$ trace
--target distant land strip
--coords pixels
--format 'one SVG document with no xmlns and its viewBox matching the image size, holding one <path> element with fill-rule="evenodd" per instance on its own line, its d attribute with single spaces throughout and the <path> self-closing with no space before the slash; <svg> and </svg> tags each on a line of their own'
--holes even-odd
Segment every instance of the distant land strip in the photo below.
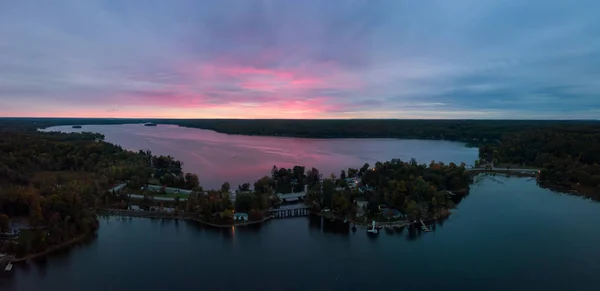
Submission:
<svg viewBox="0 0 600 291">
<path fill-rule="evenodd" d="M 151 122 L 158 124 L 167 124 L 193 128 L 205 129 L 227 134 L 297 137 L 310 138 L 386 138 L 427 139 L 461 141 L 477 145 L 487 142 L 497 141 L 508 134 L 540 130 L 591 134 L 600 133 L 600 121 L 596 120 L 447 120 L 381 119 L 311 120 L 287 119 L 135 119 L 122 118 L 118 119 L 104 118 L 0 118 L 4 129 L 9 128 L 13 130 L 31 130 L 62 125 L 94 125 L 131 124 Z M 14 127 L 9 126 L 14 123 Z"/>
</svg>

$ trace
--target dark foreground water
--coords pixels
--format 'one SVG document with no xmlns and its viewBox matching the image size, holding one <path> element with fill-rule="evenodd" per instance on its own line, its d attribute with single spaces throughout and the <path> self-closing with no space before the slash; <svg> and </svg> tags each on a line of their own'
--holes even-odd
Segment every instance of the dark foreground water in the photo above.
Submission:
<svg viewBox="0 0 600 291">
<path fill-rule="evenodd" d="M 0 291 L 27 290 L 93 291 L 98 290 L 124 291 L 141 290 L 455 290 L 600 290 L 600 230 L 600 204 L 582 198 L 555 193 L 537 187 L 534 182 L 516 178 L 497 178 L 502 184 L 487 178 L 474 186 L 469 196 L 463 200 L 452 216 L 431 233 L 383 232 L 376 238 L 369 238 L 361 228 L 354 234 L 342 223 L 306 217 L 275 220 L 261 226 L 230 229 L 207 229 L 188 222 L 114 217 L 103 220 L 97 239 L 63 254 L 52 256 L 41 262 L 20 266 L 0 279 Z"/>
<path fill-rule="evenodd" d="M 246 182 L 253 182 L 270 173 L 273 166 L 290 168 L 296 165 L 303 165 L 308 168 L 315 167 L 326 176 L 332 173 L 339 175 L 341 169 L 359 168 L 366 162 L 372 165 L 377 161 L 382 162 L 397 158 L 407 161 L 414 158 L 421 163 L 428 163 L 432 160 L 439 161 L 472 164 L 478 157 L 478 149 L 465 147 L 463 143 L 446 141 L 386 139 L 318 139 L 254 136 L 230 135 L 200 129 L 180 127 L 173 125 L 159 125 L 155 127 L 147 127 L 140 124 L 128 124 L 124 125 L 85 125 L 80 129 L 75 129 L 70 126 L 60 126 L 48 128 L 49 131 L 75 132 L 88 131 L 105 134 L 105 140 L 128 149 L 139 150 L 149 149 L 156 155 L 170 155 L 182 161 L 184 170 L 198 174 L 202 186 L 209 189 L 218 188 L 227 180 L 233 187 Z"/>
</svg>

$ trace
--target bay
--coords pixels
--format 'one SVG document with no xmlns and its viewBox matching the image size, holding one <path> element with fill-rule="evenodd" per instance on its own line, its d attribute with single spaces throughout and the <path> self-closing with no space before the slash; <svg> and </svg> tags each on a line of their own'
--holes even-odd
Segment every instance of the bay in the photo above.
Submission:
<svg viewBox="0 0 600 291">
<path fill-rule="evenodd" d="M 184 163 L 183 170 L 197 174 L 203 187 L 209 189 L 219 188 L 223 182 L 228 181 L 233 187 L 246 182 L 253 183 L 264 175 L 269 175 L 273 166 L 290 168 L 296 165 L 318 168 L 324 176 L 334 173 L 339 176 L 341 169 L 359 168 L 365 163 L 372 165 L 378 161 L 384 162 L 396 158 L 407 161 L 414 157 L 419 163 L 428 163 L 433 160 L 448 163 L 452 162 L 471 164 L 478 158 L 478 149 L 466 147 L 464 143 L 448 141 L 388 139 L 318 139 L 233 135 L 221 134 L 214 131 L 168 125 L 159 125 L 155 127 L 144 126 L 140 124 L 127 124 L 123 125 L 84 125 L 81 129 L 68 126 L 58 126 L 45 129 L 45 131 L 78 132 L 86 131 L 105 134 L 105 141 L 116 144 L 131 150 L 150 150 L 156 155 L 170 155 Z"/>
</svg>

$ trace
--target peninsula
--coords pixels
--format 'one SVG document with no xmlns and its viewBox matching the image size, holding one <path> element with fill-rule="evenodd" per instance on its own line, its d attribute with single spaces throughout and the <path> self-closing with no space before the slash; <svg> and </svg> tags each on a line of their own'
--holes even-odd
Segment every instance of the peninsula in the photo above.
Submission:
<svg viewBox="0 0 600 291">
<path fill-rule="evenodd" d="M 181 162 L 169 156 L 155 156 L 149 151 L 131 152 L 103 141 L 104 135 L 91 133 L 63 134 L 36 131 L 39 126 L 105 123 L 130 123 L 126 120 L 38 119 L 4 119 L 0 127 L 0 223 L 3 235 L 0 253 L 9 253 L 21 258 L 53 249 L 93 233 L 98 226 L 96 215 L 101 208 L 128 211 L 135 205 L 146 212 L 159 213 L 161 209 L 170 209 L 168 216 L 189 218 L 209 224 L 230 226 L 238 223 L 261 222 L 269 217 L 267 210 L 285 203 L 277 193 L 307 191 L 303 202 L 309 205 L 313 213 L 329 213 L 340 218 L 386 221 L 412 221 L 416 219 L 429 219 L 443 216 L 468 193 L 473 171 L 464 164 L 446 164 L 433 161 L 427 165 L 411 161 L 394 160 L 342 170 L 338 173 L 324 175 L 314 168 L 306 169 L 300 165 L 287 169 L 274 166 L 270 174 L 259 179 L 254 184 L 244 183 L 235 190 L 226 182 L 218 189 L 206 190 L 201 187 L 195 174 L 181 172 Z M 426 138 L 431 132 L 446 132 L 429 137 L 471 140 L 480 145 L 480 159 L 475 164 L 508 170 L 523 167 L 536 167 L 540 169 L 539 180 L 543 185 L 558 185 L 572 188 L 592 197 L 600 184 L 599 157 L 599 134 L 594 122 L 531 122 L 539 128 L 530 132 L 519 131 L 520 122 L 507 120 L 502 130 L 497 127 L 504 121 L 380 121 L 384 123 L 411 124 L 421 130 L 410 138 Z M 470 138 L 466 135 L 463 123 L 485 127 Z M 340 131 L 359 121 L 331 121 L 341 123 Z M 193 121 L 177 121 L 183 126 L 191 126 Z M 356 131 L 346 136 L 368 137 Z M 374 126 L 378 121 L 363 121 Z M 447 134 L 452 129 L 461 134 Z M 284 123 L 310 121 L 277 121 Z M 433 124 L 440 126 L 436 129 L 427 126 Z"/>
</svg>

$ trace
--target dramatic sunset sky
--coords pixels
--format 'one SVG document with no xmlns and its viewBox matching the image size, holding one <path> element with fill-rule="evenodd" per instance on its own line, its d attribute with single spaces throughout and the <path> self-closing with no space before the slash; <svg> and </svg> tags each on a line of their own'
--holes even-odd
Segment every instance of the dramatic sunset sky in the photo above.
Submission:
<svg viewBox="0 0 600 291">
<path fill-rule="evenodd" d="M 600 0 L 492 0 L 364 0 L 276 0 L 270 1 L 238 0 L 142 0 L 134 1 L 58 0 L 52 1 L 0 0 L 0 116 L 99 117 L 248 118 L 600 118 Z"/>
</svg>

